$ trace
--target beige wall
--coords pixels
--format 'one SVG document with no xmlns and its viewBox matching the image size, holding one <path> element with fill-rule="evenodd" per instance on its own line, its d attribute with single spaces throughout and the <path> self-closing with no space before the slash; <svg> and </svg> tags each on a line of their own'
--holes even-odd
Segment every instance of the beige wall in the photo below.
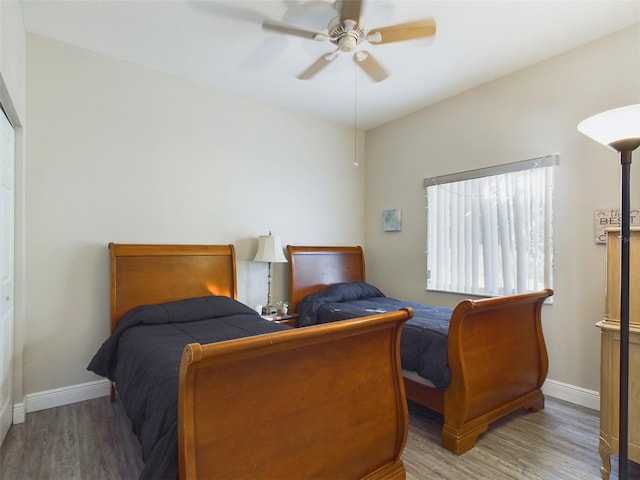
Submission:
<svg viewBox="0 0 640 480">
<path fill-rule="evenodd" d="M 23 26 L 20 4 L 16 2 L 0 2 L 0 73 L 2 80 L 1 92 L 4 107 L 9 110 L 8 114 L 12 123 L 20 125 L 25 122 L 25 40 L 26 36 Z"/>
<path fill-rule="evenodd" d="M 583 118 L 607 109 L 640 102 L 640 27 L 628 29 L 475 89 L 368 132 L 366 139 L 366 245 L 368 278 L 388 294 L 426 303 L 453 305 L 462 297 L 450 294 L 438 294 L 425 291 L 426 262 L 424 253 L 426 237 L 423 178 L 554 154 L 559 154 L 560 164 L 556 174 L 554 211 L 554 305 L 543 307 L 544 328 L 550 359 L 549 379 L 594 391 L 599 390 L 599 331 L 594 325 L 604 314 L 605 264 L 605 247 L 594 243 L 594 210 L 617 206 L 619 202 L 619 162 L 616 154 L 578 133 L 575 127 Z M 402 208 L 403 230 L 398 233 L 383 233 L 381 226 L 382 209 Z M 640 208 L 640 169 L 632 169 L 633 206 Z"/>
<path fill-rule="evenodd" d="M 22 373 L 23 369 L 23 346 L 25 330 L 24 259 L 24 174 L 26 127 L 26 78 L 25 73 L 26 51 L 26 34 L 23 27 L 20 5 L 16 2 L 0 2 L 0 101 L 15 130 L 15 206 L 14 267 L 15 271 L 14 316 L 13 392 L 15 403 L 21 402 L 23 397 Z"/>
<path fill-rule="evenodd" d="M 544 308 L 544 325 L 550 356 L 550 379 L 591 390 L 598 390 L 598 332 L 594 325 L 604 312 L 604 248 L 593 243 L 593 210 L 618 205 L 618 166 L 616 155 L 576 133 L 579 120 L 605 109 L 640 101 L 640 31 L 635 27 L 475 89 L 366 133 L 366 161 L 353 168 L 353 130 L 287 111 L 36 36 L 27 36 L 27 103 L 29 126 L 26 180 L 22 192 L 26 202 L 26 245 L 21 292 L 26 306 L 18 326 L 24 333 L 24 394 L 73 385 L 98 378 L 85 371 L 86 364 L 108 332 L 107 242 L 234 243 L 238 252 L 240 301 L 261 303 L 266 293 L 266 267 L 248 262 L 255 251 L 257 236 L 270 230 L 281 235 L 285 244 L 366 244 L 368 278 L 392 295 L 423 302 L 453 305 L 461 297 L 424 292 L 425 205 L 422 178 L 556 153 L 561 157 L 556 180 L 555 219 L 555 304 Z M 403 232 L 382 233 L 381 212 L 389 208 L 403 209 Z M 285 266 L 276 266 L 274 298 L 286 297 Z M 640 206 L 640 188 L 634 190 L 634 205 Z M 640 180 L 639 171 L 632 169 L 633 179 Z"/>
<path fill-rule="evenodd" d="M 350 128 L 301 115 L 41 37 L 27 35 L 27 110 L 30 120 L 27 173 L 26 290 L 27 300 L 24 381 L 26 394 L 82 383 L 99 378 L 86 371 L 86 365 L 108 333 L 108 243 L 235 243 L 239 268 L 239 299 L 249 304 L 265 303 L 267 265 L 250 263 L 257 247 L 257 236 L 271 231 L 281 236 L 284 244 L 343 244 L 364 243 L 364 158 L 359 168 L 353 167 L 354 133 Z M 278 264 L 274 276 L 274 301 L 285 297 L 286 266 Z"/>
</svg>

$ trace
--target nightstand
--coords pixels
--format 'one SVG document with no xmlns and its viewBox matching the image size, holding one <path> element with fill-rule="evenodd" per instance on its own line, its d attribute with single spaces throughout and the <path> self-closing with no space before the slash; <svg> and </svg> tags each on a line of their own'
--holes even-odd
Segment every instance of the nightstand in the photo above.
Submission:
<svg viewBox="0 0 640 480">
<path fill-rule="evenodd" d="M 299 314 L 293 313 L 284 315 L 268 316 L 261 316 L 265 319 L 277 323 L 285 324 L 293 327 L 298 327 L 298 322 Z"/>
</svg>

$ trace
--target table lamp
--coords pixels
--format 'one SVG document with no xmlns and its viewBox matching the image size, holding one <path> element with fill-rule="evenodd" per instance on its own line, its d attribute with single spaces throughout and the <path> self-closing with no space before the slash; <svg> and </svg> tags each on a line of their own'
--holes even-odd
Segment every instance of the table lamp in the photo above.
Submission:
<svg viewBox="0 0 640 480">
<path fill-rule="evenodd" d="M 262 315 L 273 315 L 277 314 L 277 309 L 271 302 L 271 285 L 272 281 L 271 266 L 272 263 L 286 263 L 287 260 L 283 253 L 283 249 L 281 245 L 281 241 L 279 236 L 273 236 L 270 231 L 268 235 L 264 235 L 259 237 L 258 247 L 257 252 L 253 260 L 255 262 L 259 262 L 268 263 L 268 291 L 267 302 L 262 311 Z"/>
</svg>

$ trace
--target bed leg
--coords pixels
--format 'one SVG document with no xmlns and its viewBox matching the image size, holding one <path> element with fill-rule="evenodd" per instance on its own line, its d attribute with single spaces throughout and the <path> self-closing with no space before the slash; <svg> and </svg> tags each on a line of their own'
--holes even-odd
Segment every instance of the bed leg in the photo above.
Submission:
<svg viewBox="0 0 640 480">
<path fill-rule="evenodd" d="M 116 402 L 117 397 L 116 394 L 115 386 L 112 382 L 111 386 L 110 397 L 111 404 L 112 403 Z"/>
<path fill-rule="evenodd" d="M 449 425 L 445 424 L 442 431 L 441 443 L 444 448 L 458 455 L 462 454 L 473 448 L 479 435 L 487 431 L 488 427 L 488 424 L 481 424 L 471 428 L 455 429 Z"/>
<path fill-rule="evenodd" d="M 529 411 L 533 412 L 537 412 L 543 409 L 545 404 L 545 400 L 544 396 L 541 391 L 535 392 L 537 393 L 531 401 L 522 407 Z"/>
</svg>

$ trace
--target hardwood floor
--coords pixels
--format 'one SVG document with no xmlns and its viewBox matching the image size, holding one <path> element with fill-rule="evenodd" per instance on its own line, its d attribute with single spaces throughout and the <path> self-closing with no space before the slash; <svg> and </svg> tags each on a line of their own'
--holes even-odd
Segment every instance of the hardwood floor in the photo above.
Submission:
<svg viewBox="0 0 640 480">
<path fill-rule="evenodd" d="M 599 480 L 600 459 L 597 452 L 598 416 L 595 411 L 547 397 L 546 408 L 538 413 L 517 412 L 493 425 L 488 432 L 480 436 L 475 448 L 461 456 L 454 455 L 440 447 L 441 417 L 415 404 L 410 404 L 410 430 L 403 457 L 409 480 L 442 479 L 469 480 L 529 480 Z M 108 397 L 97 399 L 28 414 L 25 423 L 12 426 L 0 450 L 0 478 L 7 480 L 41 479 L 118 480 L 136 479 L 142 467 L 140 448 L 130 429 L 129 421 L 119 403 L 111 404 Z M 629 479 L 640 479 L 640 466 L 631 463 Z M 617 478 L 617 464 L 614 457 L 612 480 Z"/>
<path fill-rule="evenodd" d="M 119 402 L 111 404 L 108 396 L 56 408 L 29 413 L 24 423 L 12 425 L 0 451 L 0 479 L 5 480 L 59 480 L 124 480 L 137 479 L 142 468 L 141 452 L 136 438 L 131 432 L 130 424 Z"/>
<path fill-rule="evenodd" d="M 407 480 L 441 479 L 488 480 L 601 480 L 600 470 L 601 460 L 598 452 L 599 412 L 546 396 L 545 409 L 536 413 L 519 411 L 494 423 L 487 432 L 479 437 L 475 447 L 460 457 L 440 447 L 439 443 L 442 421 L 440 416 L 415 404 L 410 404 L 410 430 L 403 458 L 408 473 Z M 628 479 L 640 480 L 640 465 L 630 464 Z M 610 480 L 617 479 L 617 458 L 612 456 L 612 472 Z"/>
</svg>

